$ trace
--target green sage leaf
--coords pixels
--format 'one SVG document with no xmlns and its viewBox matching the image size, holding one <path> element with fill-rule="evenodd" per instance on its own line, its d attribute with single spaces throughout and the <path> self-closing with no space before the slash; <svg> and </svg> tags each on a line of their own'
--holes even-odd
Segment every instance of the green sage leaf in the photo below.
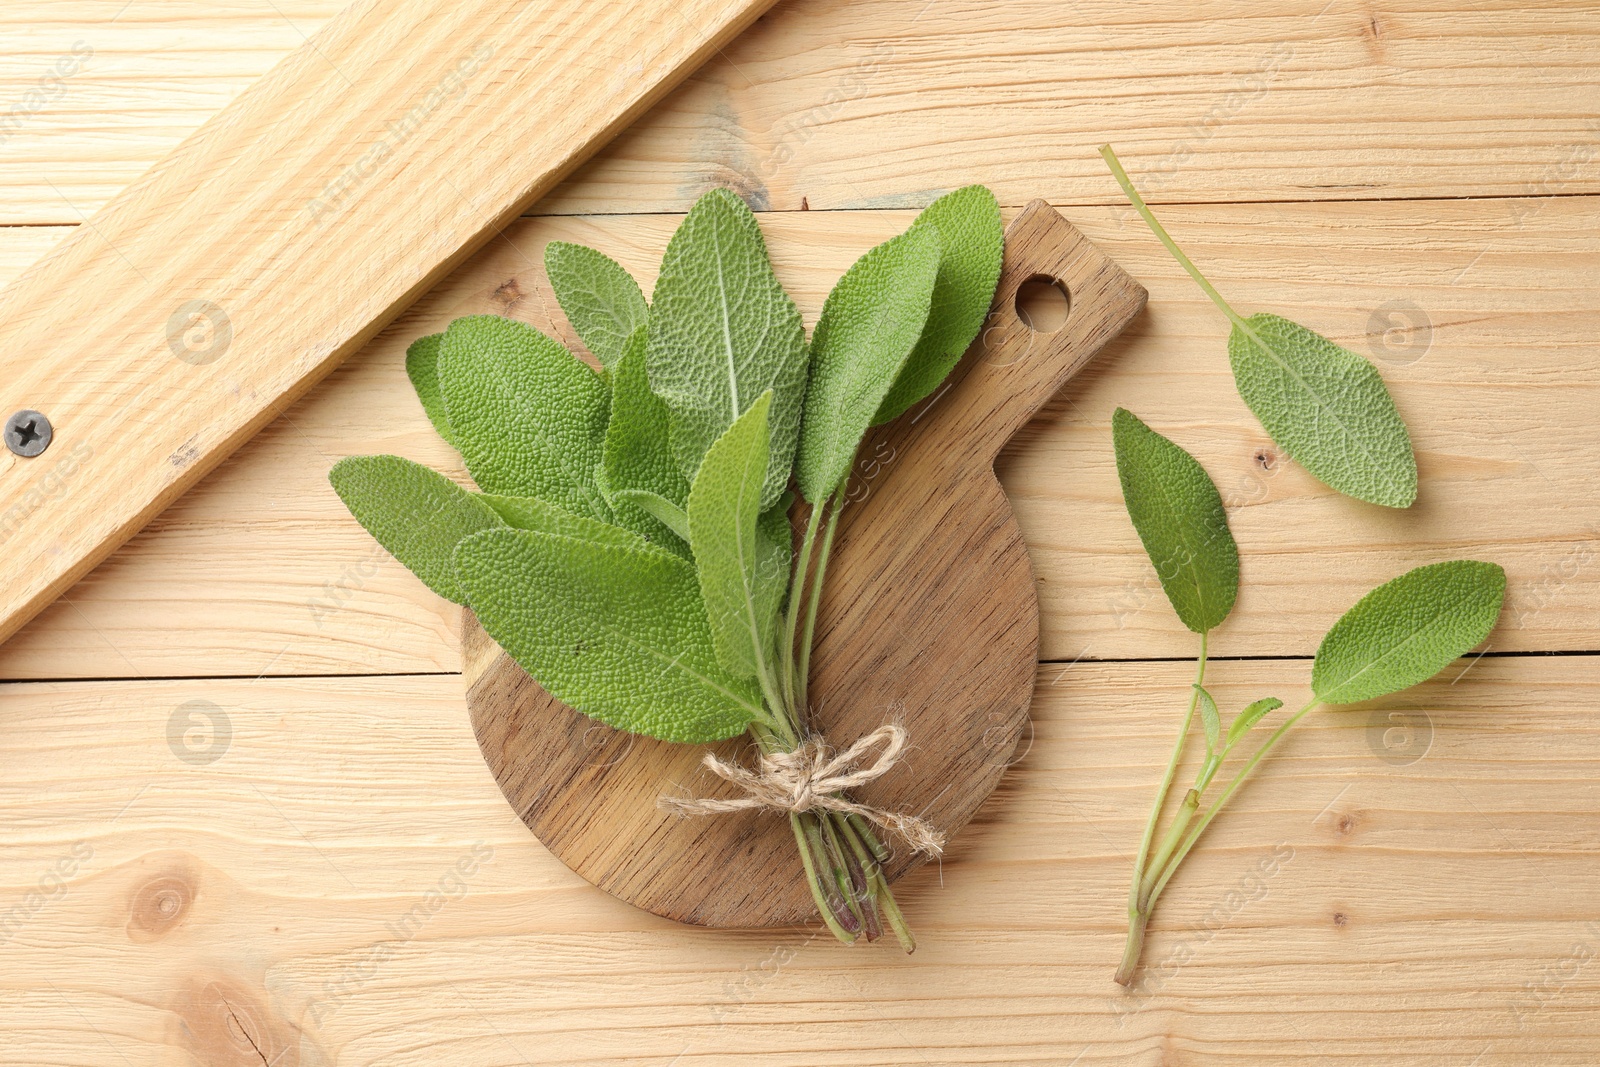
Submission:
<svg viewBox="0 0 1600 1067">
<path fill-rule="evenodd" d="M 1230 725 L 1227 737 L 1228 744 L 1233 744 L 1266 715 L 1284 705 L 1279 698 L 1264 698 L 1251 703 L 1238 714 Z"/>
<path fill-rule="evenodd" d="M 1213 697 L 1203 686 L 1196 684 L 1194 687 L 1205 733 L 1208 754 L 1218 751 L 1221 740 L 1221 720 L 1217 705 Z"/>
<path fill-rule="evenodd" d="M 439 595 L 463 605 L 467 597 L 456 576 L 451 554 L 457 543 L 472 534 L 504 525 L 493 508 L 448 478 L 410 460 L 390 455 L 348 457 L 335 464 L 329 475 L 330 484 L 354 517 L 384 548 Z"/>
<path fill-rule="evenodd" d="M 940 260 L 928 319 L 915 348 L 873 418 L 874 425 L 890 421 L 933 392 L 950 373 L 979 332 L 991 306 L 1002 265 L 1003 229 L 999 205 L 990 189 L 975 184 L 942 196 L 920 214 L 913 226 L 931 226 L 939 232 Z"/>
<path fill-rule="evenodd" d="M 1219 625 L 1229 615 L 1238 591 L 1239 553 L 1227 523 L 1226 512 L 1214 483 L 1195 459 L 1179 446 L 1153 430 L 1125 409 L 1117 408 L 1113 418 L 1113 432 L 1118 471 L 1127 510 L 1167 596 L 1182 622 L 1192 631 L 1202 634 Z"/>
<path fill-rule="evenodd" d="M 1362 357 L 1287 319 L 1263 313 L 1243 320 L 1185 254 L 1145 204 L 1109 144 L 1099 150 L 1130 201 L 1168 251 L 1232 323 L 1228 349 L 1238 392 L 1275 442 L 1318 479 L 1341 493 L 1384 506 L 1407 507 L 1415 500 L 1417 481 L 1415 458 L 1407 431 L 1377 369 Z"/>
<path fill-rule="evenodd" d="M 761 496 L 769 459 L 767 420 L 772 398 L 769 390 L 716 441 L 706 455 L 690 491 L 687 510 L 691 546 L 719 662 L 736 677 L 760 677 L 766 668 L 784 582 L 765 576 L 758 527 L 761 514 Z"/>
<path fill-rule="evenodd" d="M 795 529 L 791 526 L 789 513 L 794 501 L 794 494 L 786 491 L 779 501 L 761 515 L 758 525 L 757 587 L 765 589 L 770 585 L 776 585 L 777 611 L 781 613 L 787 602 L 794 558 Z"/>
<path fill-rule="evenodd" d="M 585 516 L 575 514 L 538 497 L 512 497 L 489 494 L 476 494 L 482 501 L 490 506 L 505 524 L 515 529 L 532 531 L 630 548 L 644 548 L 652 544 L 645 537 L 633 531 Z"/>
<path fill-rule="evenodd" d="M 571 707 L 616 728 L 672 742 L 704 743 L 734 736 L 762 714 L 759 692 L 750 683 L 730 677 L 717 661 L 693 565 L 659 548 L 630 548 L 538 532 L 502 529 L 483 532 L 461 542 L 455 553 L 456 568 L 471 605 L 487 632 L 547 691 Z"/>
<path fill-rule="evenodd" d="M 554 241 L 546 245 L 544 258 L 547 275 L 560 306 L 583 343 L 608 370 L 622 358 L 629 337 L 646 322 L 649 308 L 639 285 L 625 269 L 601 252 L 583 245 Z"/>
<path fill-rule="evenodd" d="M 523 323 L 481 314 L 454 320 L 446 331 L 438 356 L 439 377 L 455 442 L 480 490 L 497 495 L 541 497 L 577 514 L 608 520 L 611 512 L 594 483 L 594 472 L 601 460 L 611 404 L 607 382 L 558 343 Z"/>
<path fill-rule="evenodd" d="M 1228 348 L 1238 391 L 1272 439 L 1313 476 L 1343 494 L 1383 506 L 1402 508 L 1414 503 L 1417 491 L 1417 467 L 1408 431 L 1377 369 L 1367 359 L 1290 320 L 1263 312 L 1233 325 Z"/>
<path fill-rule="evenodd" d="M 1456 560 L 1418 567 L 1372 590 L 1345 614 L 1324 637 L 1313 664 L 1312 689 L 1321 702 L 1345 705 L 1382 696 L 1423 682 L 1485 640 L 1499 616 L 1506 585 L 1505 571 L 1496 564 L 1470 560 Z"/>
<path fill-rule="evenodd" d="M 614 494 L 620 504 L 638 506 L 671 531 L 687 546 L 690 534 L 687 515 L 681 506 L 655 493 L 645 490 L 618 490 Z"/>
<path fill-rule="evenodd" d="M 819 504 L 836 490 L 848 474 L 858 446 L 924 332 L 940 264 L 940 235 L 932 226 L 915 227 L 869 251 L 848 270 L 827 297 L 811 343 L 811 374 L 806 394 L 797 465 L 798 482 L 804 499 Z"/>
<path fill-rule="evenodd" d="M 439 385 L 437 363 L 440 348 L 444 333 L 420 337 L 408 347 L 406 355 L 406 370 L 427 416 L 441 437 L 448 443 L 453 443 L 445 402 Z"/>
<path fill-rule="evenodd" d="M 675 520 L 682 517 L 689 487 L 673 456 L 669 440 L 670 410 L 650 389 L 646 365 L 646 332 L 641 326 L 628 338 L 623 354 L 612 369 L 612 408 L 604 442 L 603 489 L 618 523 L 639 532 L 662 544 L 673 538 L 687 546 L 687 528 Z"/>
<path fill-rule="evenodd" d="M 650 386 L 672 412 L 671 443 L 680 469 L 691 481 L 712 444 L 769 388 L 774 394 L 768 420 L 770 459 L 762 502 L 768 507 L 778 499 L 790 478 L 806 384 L 806 348 L 801 315 L 774 275 L 756 218 L 736 195 L 726 190 L 715 190 L 700 197 L 669 243 L 655 289 L 648 330 L 647 363 Z"/>
</svg>

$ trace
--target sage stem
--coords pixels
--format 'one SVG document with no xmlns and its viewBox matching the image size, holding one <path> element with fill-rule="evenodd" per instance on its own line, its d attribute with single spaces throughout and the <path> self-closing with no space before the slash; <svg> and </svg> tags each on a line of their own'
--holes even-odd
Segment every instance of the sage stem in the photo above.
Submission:
<svg viewBox="0 0 1600 1067">
<path fill-rule="evenodd" d="M 784 691 L 791 717 L 799 724 L 804 709 L 796 701 L 796 638 L 798 621 L 802 612 L 807 574 L 825 503 L 820 501 L 812 506 L 792 578 L 784 629 L 785 635 L 782 660 L 784 671 Z"/>
<path fill-rule="evenodd" d="M 1177 814 L 1140 883 L 1137 901 L 1137 910 L 1148 913 L 1151 905 L 1150 895 L 1156 878 L 1165 867 L 1168 860 L 1184 839 L 1185 833 L 1198 810 L 1199 793 L 1191 788 L 1186 793 Z"/>
<path fill-rule="evenodd" d="M 839 941 L 846 943 L 854 942 L 855 934 L 845 929 L 835 917 L 832 902 L 824 891 L 811 844 L 800 814 L 791 812 L 789 816 L 792 830 L 795 837 L 814 902 L 826 926 Z"/>
<path fill-rule="evenodd" d="M 838 835 L 847 846 L 853 861 L 851 867 L 852 879 L 858 879 L 858 890 L 867 938 L 870 943 L 882 935 L 882 925 L 878 908 L 878 882 L 874 875 L 878 868 L 871 854 L 853 830 L 846 815 L 836 813 L 832 816 L 836 824 Z"/>
<path fill-rule="evenodd" d="M 1314 697 L 1278 728 L 1247 762 L 1189 833 L 1182 845 L 1165 864 L 1153 886 L 1146 902 L 1146 910 L 1153 909 L 1156 900 L 1185 857 L 1198 841 L 1212 821 L 1257 765 L 1279 742 L 1284 735 L 1305 715 L 1321 703 Z"/>
<path fill-rule="evenodd" d="M 799 647 L 799 658 L 796 670 L 797 707 L 800 714 L 804 714 L 807 707 L 807 692 L 810 660 L 813 643 L 817 611 L 824 584 L 825 575 L 840 514 L 845 501 L 845 493 L 848 482 L 847 477 L 835 493 L 830 503 L 827 523 L 819 550 L 806 608 L 806 619 Z"/>
<path fill-rule="evenodd" d="M 848 823 L 871 852 L 877 863 L 881 865 L 889 860 L 891 853 L 889 849 L 881 843 L 866 819 L 858 813 L 850 813 L 847 818 Z"/>
<path fill-rule="evenodd" d="M 791 748 L 798 744 L 798 737 L 789 737 L 795 733 L 792 724 L 792 717 L 786 704 L 780 694 L 771 668 L 763 661 L 759 666 L 758 677 L 768 708 L 771 719 L 781 727 L 780 732 L 789 740 Z"/>
<path fill-rule="evenodd" d="M 876 870 L 872 875 L 878 894 L 878 898 L 884 916 L 895 935 L 903 951 L 909 955 L 916 950 L 916 940 L 881 870 Z"/>
<path fill-rule="evenodd" d="M 1114 977 L 1117 983 L 1126 987 L 1131 984 L 1141 956 L 1144 937 L 1149 918 L 1149 912 L 1130 908 L 1129 927 L 1124 954 Z"/>
<path fill-rule="evenodd" d="M 1148 818 L 1137 856 L 1130 887 L 1129 902 L 1130 915 L 1137 914 L 1141 909 L 1141 888 L 1146 870 L 1146 865 L 1162 811 L 1169 795 L 1195 715 L 1199 696 L 1198 689 L 1191 689 L 1190 700 L 1162 781 Z M 1200 645 L 1195 686 L 1203 685 L 1208 649 L 1208 632 L 1200 634 Z"/>
<path fill-rule="evenodd" d="M 823 889 L 833 916 L 841 927 L 850 933 L 852 941 L 860 931 L 860 917 L 848 899 L 847 881 L 842 871 L 835 865 L 823 831 L 820 817 L 814 812 L 801 815 L 803 831 L 812 849 L 820 881 L 826 865 L 826 880 L 823 884 Z"/>
<path fill-rule="evenodd" d="M 1142 944 L 1152 905 L 1151 896 L 1146 887 L 1148 868 L 1159 871 L 1178 842 L 1198 806 L 1198 797 L 1194 790 L 1188 791 L 1174 827 L 1164 840 L 1155 863 L 1149 863 L 1151 846 L 1180 763 L 1198 706 L 1199 687 L 1203 685 L 1207 662 L 1209 630 L 1201 633 L 1195 683 L 1191 688 L 1190 699 L 1165 772 L 1150 812 L 1141 841 L 1130 884 L 1128 908 L 1129 926 L 1123 959 L 1116 974 L 1116 980 L 1125 986 L 1131 981 L 1142 951 Z"/>
<path fill-rule="evenodd" d="M 1116 180 L 1136 210 L 1169 252 L 1227 317 L 1230 321 L 1259 342 L 1253 330 L 1231 307 L 1185 254 L 1155 217 L 1133 185 L 1110 145 L 1102 145 L 1099 150 Z"/>
</svg>

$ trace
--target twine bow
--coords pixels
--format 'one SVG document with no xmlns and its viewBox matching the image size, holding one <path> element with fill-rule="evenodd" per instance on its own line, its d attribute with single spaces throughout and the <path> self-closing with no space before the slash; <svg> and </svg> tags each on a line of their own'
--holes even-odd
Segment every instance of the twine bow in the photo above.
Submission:
<svg viewBox="0 0 1600 1067">
<path fill-rule="evenodd" d="M 914 851 L 940 856 L 945 842 L 944 834 L 927 821 L 916 816 L 888 811 L 848 800 L 841 794 L 877 779 L 895 767 L 909 742 L 908 732 L 897 724 L 885 724 L 837 754 L 817 735 L 810 736 L 794 751 L 764 753 L 754 771 L 707 752 L 702 761 L 714 774 L 745 791 L 746 796 L 734 799 L 660 797 L 658 803 L 662 809 L 684 815 L 704 815 L 763 809 L 800 813 L 820 809 L 861 816 L 905 839 Z M 881 744 L 876 761 L 865 767 L 859 766 Z"/>
</svg>

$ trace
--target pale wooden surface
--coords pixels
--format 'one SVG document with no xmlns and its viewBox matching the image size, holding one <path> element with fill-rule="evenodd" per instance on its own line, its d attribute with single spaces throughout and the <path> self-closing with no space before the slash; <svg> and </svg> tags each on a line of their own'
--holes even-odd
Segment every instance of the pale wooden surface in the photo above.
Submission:
<svg viewBox="0 0 1600 1067">
<path fill-rule="evenodd" d="M 1344 199 L 1493 195 L 1523 197 L 1595 192 L 1594 10 L 1569 0 L 1397 0 L 1379 7 L 1359 0 L 1235 0 L 1226 5 L 1160 0 L 1130 6 L 1110 0 L 787 0 L 537 210 L 572 213 L 684 210 L 708 181 L 729 183 L 764 208 L 920 206 L 936 190 L 982 180 L 1013 207 L 1040 195 L 1055 203 L 1120 202 L 1092 147 L 1114 133 L 1132 172 L 1160 170 L 1151 200 Z M 0 101 L 18 99 L 77 40 L 96 50 L 54 106 L 31 121 L 0 156 L 0 223 L 74 223 L 134 178 L 339 8 L 334 0 L 12 0 L 0 14 Z"/>
<path fill-rule="evenodd" d="M 25 515 L 26 530 L 8 530 L 0 567 L 0 641 L 12 635 L 412 303 L 770 6 L 773 0 L 563 0 L 531 5 L 492 0 L 358 0 L 0 292 L 0 410 L 40 410 L 55 426 L 51 460 L 8 464 L 3 483 L 8 500 L 52 499 Z M 85 42 L 51 68 L 49 99 L 60 100 L 93 49 Z M 507 131 L 507 114 L 520 115 L 528 130 Z M 10 137 L 26 115 L 12 111 L 5 127 Z M 58 491 L 69 480 L 93 493 Z"/>
<path fill-rule="evenodd" d="M 899 890 L 924 942 L 916 954 L 841 947 L 803 932 L 706 932 L 657 919 L 592 889 L 538 845 L 508 808 L 478 754 L 455 678 L 25 684 L 0 689 L 6 749 L 4 880 L 10 905 L 78 846 L 79 870 L 4 945 L 1 1064 L 255 1065 L 247 1048 L 184 1034 L 225 1032 L 224 999 L 276 1064 L 557 1065 L 1073 1064 L 1591 1064 L 1600 1036 L 1600 932 L 1595 922 L 1600 675 L 1592 658 L 1484 658 L 1461 683 L 1435 682 L 1391 705 L 1431 715 L 1431 748 L 1408 768 L 1374 758 L 1366 710 L 1311 715 L 1171 886 L 1147 947 L 1152 977 L 1130 997 L 1113 983 L 1131 852 L 1190 677 L 1189 664 L 1086 664 L 1041 669 L 1032 746 L 948 861 L 912 874 Z M 167 718 L 189 700 L 211 700 L 231 718 L 232 744 L 210 765 L 185 764 L 168 748 Z M 1215 670 L 1220 701 L 1304 693 L 1309 667 L 1295 663 L 1223 663 Z M 472 875 L 449 874 L 479 844 L 493 853 Z M 405 921 L 444 880 L 447 903 Z"/>
<path fill-rule="evenodd" d="M 1039 651 L 1039 614 L 1028 550 L 992 468 L 1001 449 L 1145 307 L 1146 291 L 1043 201 L 1034 201 L 1008 225 L 993 311 L 946 384 L 903 417 L 866 435 L 852 467 L 815 624 L 806 723 L 841 752 L 891 721 L 909 731 L 913 746 L 899 767 L 851 792 L 852 799 L 881 811 L 914 814 L 953 841 L 994 790 L 1026 727 Z M 742 793 L 706 771 L 700 748 L 636 737 L 598 724 L 546 693 L 464 610 L 462 644 L 468 707 L 483 755 L 512 807 L 551 851 L 587 880 L 656 915 L 713 927 L 779 927 L 804 922 L 816 911 L 788 822 L 759 811 L 692 819 L 659 810 L 661 796 L 736 798 Z M 1071 308 L 1058 330 L 1036 333 L 1016 304 L 1020 289 L 1039 276 L 1058 280 Z M 891 883 L 929 859 L 884 834 L 896 855 L 884 865 Z M 748 762 L 749 738 L 741 736 L 716 747 L 720 759 Z M 805 528 L 803 504 L 791 516 L 796 529 Z"/>
<path fill-rule="evenodd" d="M 1447 556 L 1492 553 L 1511 573 L 1509 609 L 1493 643 L 1498 650 L 1592 649 L 1600 581 L 1600 497 L 1580 490 L 1600 477 L 1592 420 L 1600 409 L 1600 197 L 1554 198 L 1517 223 L 1503 201 L 1170 207 L 1162 215 L 1244 312 L 1272 308 L 1370 354 L 1372 311 L 1395 299 L 1420 306 L 1434 324 L 1431 347 L 1413 363 L 1379 361 L 1416 438 L 1423 478 L 1419 503 L 1406 513 L 1389 513 L 1340 498 L 1279 458 L 1234 391 L 1225 356 L 1226 322 L 1141 226 L 1110 208 L 1070 208 L 1068 218 L 1152 291 L 1149 310 L 1030 428 L 999 466 L 1040 578 L 1044 659 L 1193 656 L 1194 641 L 1166 605 L 1121 504 L 1109 445 L 1111 409 L 1124 404 L 1198 454 L 1223 491 L 1244 556 L 1245 581 L 1238 609 L 1217 635 L 1217 655 L 1310 654 L 1323 632 L 1318 621 L 1411 565 Z M 649 280 L 677 218 L 526 219 L 507 230 L 512 243 L 480 254 L 240 454 L 0 651 L 0 676 L 44 678 L 457 671 L 454 611 L 379 550 L 326 489 L 326 469 L 347 453 L 396 452 L 459 474 L 461 460 L 433 433 L 403 375 L 404 346 L 456 314 L 491 311 L 565 328 L 537 266 L 547 239 L 580 240 L 605 249 Z M 860 252 L 908 224 L 910 212 L 807 212 L 763 216 L 780 275 L 813 323 L 827 288 Z"/>
<path fill-rule="evenodd" d="M 1513 584 L 1493 650 L 1596 649 L 1600 530 L 1594 421 L 1600 406 L 1600 181 L 1590 100 L 1599 44 L 1592 12 L 1576 4 L 1095 4 L 800 0 L 783 4 L 556 196 L 547 212 L 671 212 L 716 180 L 762 195 L 779 270 L 812 322 L 826 287 L 862 249 L 905 225 L 910 211 L 793 212 L 796 207 L 914 207 L 966 179 L 991 182 L 1010 206 L 1038 193 L 1070 205 L 1069 218 L 1152 291 L 1148 314 L 1000 462 L 1041 583 L 1043 657 L 1034 744 L 942 868 L 914 874 L 902 892 L 924 944 L 915 957 L 840 949 L 806 935 L 682 930 L 594 892 L 528 837 L 477 754 L 456 676 L 453 613 L 373 548 L 325 489 L 325 468 L 346 453 L 394 450 L 454 470 L 408 391 L 397 359 L 423 318 L 490 309 L 548 322 L 551 304 L 530 261 L 550 237 L 588 240 L 648 275 L 676 219 L 656 214 L 528 219 L 451 279 L 0 653 L 0 689 L 0 910 L 43 904 L 3 946 L 0 1063 L 35 1064 L 635 1064 L 1266 1064 L 1589 1065 L 1600 1056 L 1600 863 L 1600 660 L 1494 655 L 1391 706 L 1431 712 L 1431 749 L 1408 766 L 1406 723 L 1313 715 L 1175 881 L 1151 930 L 1151 981 L 1131 1000 L 1112 984 L 1130 855 L 1191 674 L 1190 664 L 1068 662 L 1192 656 L 1192 643 L 1161 603 L 1115 495 L 1108 412 L 1123 402 L 1195 451 L 1224 488 L 1244 555 L 1246 589 L 1213 651 L 1226 656 L 1303 655 L 1358 592 L 1418 561 L 1467 553 L 1504 561 Z M 0 272 L 9 279 L 334 13 L 332 0 L 133 1 L 14 0 L 0 12 L 0 115 L 81 38 L 96 57 L 0 148 L 0 222 Z M 1425 355 L 1380 363 L 1418 437 L 1423 499 L 1400 517 L 1336 501 L 1291 466 L 1257 477 L 1260 435 L 1225 376 L 1224 323 L 1116 202 L 1093 146 L 1114 141 L 1176 234 L 1242 309 L 1283 312 L 1366 352 L 1374 309 L 1410 300 L 1435 327 Z M 188 700 L 210 700 L 230 714 L 234 740 L 215 764 L 183 763 L 167 743 L 171 714 Z M 1304 691 L 1304 661 L 1255 661 L 1214 667 L 1224 701 Z M 495 854 L 413 937 L 392 929 L 481 839 Z M 57 894 L 28 898 L 79 840 L 94 850 Z M 1295 851 L 1258 886 L 1248 878 L 1281 844 Z"/>
</svg>

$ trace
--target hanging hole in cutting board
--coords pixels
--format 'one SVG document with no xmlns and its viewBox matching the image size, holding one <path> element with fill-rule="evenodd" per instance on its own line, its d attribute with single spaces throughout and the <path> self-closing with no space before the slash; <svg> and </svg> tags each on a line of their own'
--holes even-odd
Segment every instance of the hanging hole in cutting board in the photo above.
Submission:
<svg viewBox="0 0 1600 1067">
<path fill-rule="evenodd" d="M 1018 288 L 1015 300 L 1015 308 L 1018 318 L 1031 330 L 1037 333 L 1050 334 L 1057 332 L 1065 325 L 1070 309 L 1070 299 L 1067 289 L 1058 279 L 1046 274 L 1037 274 L 1024 281 Z"/>
</svg>

